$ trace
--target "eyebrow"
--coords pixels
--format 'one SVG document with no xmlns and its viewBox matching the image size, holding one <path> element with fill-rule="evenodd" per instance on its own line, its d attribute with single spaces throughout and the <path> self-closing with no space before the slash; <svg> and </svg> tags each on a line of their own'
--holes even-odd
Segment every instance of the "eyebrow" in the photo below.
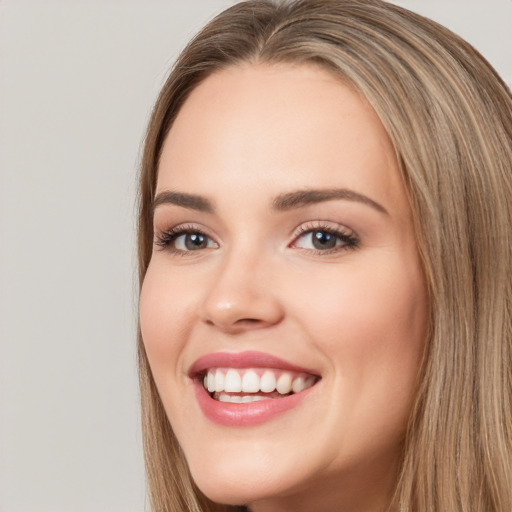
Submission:
<svg viewBox="0 0 512 512">
<path fill-rule="evenodd" d="M 295 191 L 278 195 L 272 202 L 272 209 L 279 211 L 287 211 L 322 202 L 338 199 L 363 203 L 381 213 L 389 215 L 388 211 L 380 204 L 372 199 L 364 195 L 348 189 L 310 189 Z M 192 194 L 173 191 L 163 191 L 156 196 L 153 202 L 152 207 L 153 213 L 158 206 L 165 204 L 171 204 L 186 208 L 208 213 L 214 213 L 215 209 L 213 204 L 210 200 L 203 196 Z"/>
<path fill-rule="evenodd" d="M 388 211 L 382 205 L 370 198 L 364 195 L 348 189 L 325 189 L 296 191 L 279 195 L 273 202 L 273 209 L 280 211 L 284 211 L 302 207 L 308 205 L 338 199 L 359 202 L 371 207 L 381 213 L 389 215 Z"/>
<path fill-rule="evenodd" d="M 186 208 L 208 213 L 214 213 L 214 208 L 212 202 L 203 196 L 172 191 L 163 191 L 156 196 L 152 204 L 153 213 L 157 207 L 164 204 L 172 204 Z"/>
</svg>

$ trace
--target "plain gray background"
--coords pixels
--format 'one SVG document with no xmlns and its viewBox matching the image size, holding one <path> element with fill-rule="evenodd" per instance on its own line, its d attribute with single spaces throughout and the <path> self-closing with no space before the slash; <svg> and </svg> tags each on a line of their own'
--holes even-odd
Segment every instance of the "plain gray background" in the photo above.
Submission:
<svg viewBox="0 0 512 512">
<path fill-rule="evenodd" d="M 136 317 L 134 215 L 134 195 L 139 148 L 150 109 L 170 65 L 186 42 L 213 14 L 235 2 L 226 0 L 150 1 L 0 0 L 0 512 L 140 512 L 146 509 L 138 411 L 135 346 Z M 508 83 L 512 83 L 512 0 L 396 0 L 400 4 L 442 22 L 470 41 L 491 61 Z"/>
</svg>

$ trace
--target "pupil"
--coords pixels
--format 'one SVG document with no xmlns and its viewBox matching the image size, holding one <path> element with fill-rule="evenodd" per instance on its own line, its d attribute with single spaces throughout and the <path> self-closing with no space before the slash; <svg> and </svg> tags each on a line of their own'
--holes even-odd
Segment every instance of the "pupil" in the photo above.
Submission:
<svg viewBox="0 0 512 512">
<path fill-rule="evenodd" d="M 315 248 L 320 249 L 327 249 L 336 247 L 336 237 L 328 233 L 319 231 L 313 233 L 313 244 Z"/>
<path fill-rule="evenodd" d="M 207 239 L 204 235 L 196 233 L 192 234 L 190 234 L 186 237 L 185 242 L 187 249 L 192 250 L 206 247 L 207 243 Z"/>
</svg>

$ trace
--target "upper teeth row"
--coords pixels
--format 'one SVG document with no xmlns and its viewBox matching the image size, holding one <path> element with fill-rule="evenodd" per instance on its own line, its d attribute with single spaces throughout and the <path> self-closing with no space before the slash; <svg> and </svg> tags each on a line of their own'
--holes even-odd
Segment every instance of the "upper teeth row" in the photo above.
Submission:
<svg viewBox="0 0 512 512">
<path fill-rule="evenodd" d="M 204 387 L 210 392 L 223 392 L 221 391 L 236 393 L 242 392 L 251 393 L 263 392 L 268 393 L 276 391 L 282 394 L 287 394 L 291 392 L 297 393 L 312 386 L 315 382 L 315 377 L 308 374 L 278 370 L 267 369 L 263 370 L 245 369 L 244 370 L 236 369 L 217 368 L 215 369 L 209 369 L 204 377 Z"/>
</svg>

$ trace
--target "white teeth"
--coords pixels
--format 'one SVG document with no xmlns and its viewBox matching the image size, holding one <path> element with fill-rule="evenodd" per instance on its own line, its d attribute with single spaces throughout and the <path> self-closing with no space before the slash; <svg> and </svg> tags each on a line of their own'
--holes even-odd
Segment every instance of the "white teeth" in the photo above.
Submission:
<svg viewBox="0 0 512 512">
<path fill-rule="evenodd" d="M 263 392 L 269 393 L 275 390 L 276 384 L 276 378 L 273 372 L 268 370 L 263 373 L 263 374 L 260 381 L 260 390 Z"/>
<path fill-rule="evenodd" d="M 219 371 L 218 369 L 215 373 L 215 382 L 214 380 L 215 387 L 214 391 L 215 391 L 219 392 L 224 390 L 224 383 L 225 381 L 223 372 Z"/>
<path fill-rule="evenodd" d="M 260 391 L 260 380 L 256 372 L 250 370 L 246 371 L 242 379 L 242 392 L 255 393 Z"/>
<path fill-rule="evenodd" d="M 278 378 L 276 386 L 277 391 L 281 394 L 287 394 L 291 392 L 292 388 L 292 377 L 289 373 L 285 372 Z"/>
<path fill-rule="evenodd" d="M 306 389 L 305 383 L 305 379 L 304 378 L 300 376 L 293 380 L 292 387 L 292 392 L 297 393 L 305 389 Z"/>
<path fill-rule="evenodd" d="M 210 371 L 207 375 L 207 386 L 206 386 L 209 392 L 214 392 L 215 390 L 215 377 L 214 373 Z"/>
<path fill-rule="evenodd" d="M 263 396 L 253 396 L 247 395 L 242 398 L 242 403 L 246 403 L 260 401 L 267 400 L 270 398 Z"/>
<path fill-rule="evenodd" d="M 276 391 L 281 395 L 286 395 L 292 393 L 298 393 L 314 385 L 317 379 L 313 375 L 288 371 L 268 369 L 245 369 L 223 368 L 213 368 L 207 371 L 203 379 L 203 384 L 209 393 L 221 393 L 219 401 L 229 401 L 234 403 L 247 402 L 269 398 L 260 395 L 252 396 L 239 396 L 229 395 L 226 393 L 271 393 Z"/>
<path fill-rule="evenodd" d="M 236 393 L 242 391 L 242 380 L 239 372 L 233 369 L 229 369 L 226 374 L 224 384 L 224 391 L 229 392 Z M 219 373 L 219 371 L 216 372 Z"/>
<path fill-rule="evenodd" d="M 266 400 L 271 399 L 268 397 L 256 395 L 256 396 L 247 395 L 243 396 L 237 395 L 230 395 L 222 393 L 218 396 L 218 401 L 222 402 L 231 403 L 247 403 Z"/>
</svg>

